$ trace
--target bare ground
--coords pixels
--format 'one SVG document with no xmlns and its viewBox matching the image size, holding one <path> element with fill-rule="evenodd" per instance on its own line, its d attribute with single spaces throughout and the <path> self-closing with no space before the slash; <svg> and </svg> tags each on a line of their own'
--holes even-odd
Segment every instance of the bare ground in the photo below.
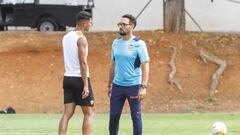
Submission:
<svg viewBox="0 0 240 135">
<path fill-rule="evenodd" d="M 160 31 L 147 31 L 134 33 L 146 42 L 150 53 L 150 74 L 149 85 L 146 98 L 143 102 L 143 112 L 157 112 L 159 113 L 166 112 L 240 112 L 240 45 L 240 35 L 217 33 L 196 33 L 174 34 L 164 33 Z M 0 110 L 9 106 L 14 107 L 18 113 L 61 113 L 63 109 L 62 79 L 63 77 L 63 65 L 61 45 L 61 39 L 64 33 L 17 32 L 0 32 L 0 39 Z M 101 113 L 108 112 L 109 100 L 106 93 L 107 89 L 108 72 L 112 40 L 118 36 L 115 32 L 103 32 L 101 33 L 89 33 L 87 36 L 90 44 L 89 55 L 90 72 L 95 96 L 95 112 Z M 216 95 L 209 98 L 209 87 L 211 83 L 211 75 L 216 71 L 217 66 L 211 62 L 206 64 L 200 59 L 199 54 L 201 48 L 227 61 L 228 66 L 220 80 Z M 168 63 L 172 54 L 172 46 L 177 47 L 177 53 L 176 62 L 177 72 L 176 77 L 184 89 L 182 92 L 177 91 L 175 85 L 170 85 L 167 81 L 168 74 L 170 70 Z M 129 111 L 128 107 L 124 107 L 124 112 Z"/>
</svg>

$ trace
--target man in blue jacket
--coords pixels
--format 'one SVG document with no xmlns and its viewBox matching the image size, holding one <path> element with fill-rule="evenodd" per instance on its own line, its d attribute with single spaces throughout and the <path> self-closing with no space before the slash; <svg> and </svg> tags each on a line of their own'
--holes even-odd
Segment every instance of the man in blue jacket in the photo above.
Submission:
<svg viewBox="0 0 240 135">
<path fill-rule="evenodd" d="M 119 28 L 119 33 L 120 37 L 114 40 L 112 44 L 112 54 L 109 75 L 109 80 L 108 85 L 109 89 L 108 94 L 110 98 L 110 112 L 109 131 L 110 135 L 118 135 L 119 121 L 124 104 L 125 100 L 127 99 L 129 103 L 130 107 L 132 120 L 133 124 L 133 135 L 142 135 L 141 100 L 145 97 L 146 93 L 149 71 L 149 57 L 147 49 L 145 42 L 141 40 L 133 35 L 133 31 L 136 26 L 136 18 L 131 15 L 127 14 L 123 15 L 119 23 L 117 24 Z"/>
</svg>

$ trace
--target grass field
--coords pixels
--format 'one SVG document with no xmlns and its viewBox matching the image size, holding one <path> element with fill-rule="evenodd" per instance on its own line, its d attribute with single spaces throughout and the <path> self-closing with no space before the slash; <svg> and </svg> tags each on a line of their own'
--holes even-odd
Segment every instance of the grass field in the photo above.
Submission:
<svg viewBox="0 0 240 135">
<path fill-rule="evenodd" d="M 228 129 L 228 135 L 240 135 L 240 114 L 213 113 L 207 114 L 192 114 L 143 114 L 143 125 L 144 123 L 143 131 L 143 135 L 211 135 L 211 126 L 214 122 L 219 121 L 223 121 L 227 125 Z M 60 114 L 24 114 L 8 115 L 2 114 L 4 115 L 0 115 L 0 135 L 56 135 L 58 128 L 58 122 L 61 116 Z M 95 114 L 94 119 L 94 128 L 93 135 L 108 135 L 108 114 Z M 81 123 L 83 118 L 81 114 L 76 114 L 71 120 L 69 124 L 68 135 L 81 135 Z M 120 126 L 119 135 L 132 135 L 132 129 L 131 118 L 129 114 L 123 114 L 120 122 Z"/>
</svg>

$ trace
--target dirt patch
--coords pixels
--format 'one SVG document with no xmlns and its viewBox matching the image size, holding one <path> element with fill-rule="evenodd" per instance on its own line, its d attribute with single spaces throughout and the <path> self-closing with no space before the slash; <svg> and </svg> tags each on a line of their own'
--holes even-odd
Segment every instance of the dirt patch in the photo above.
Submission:
<svg viewBox="0 0 240 135">
<path fill-rule="evenodd" d="M 143 102 L 143 111 L 146 112 L 240 112 L 240 48 L 240 36 L 231 34 L 197 33 L 175 34 L 167 34 L 160 31 L 149 31 L 147 32 L 140 32 L 134 33 L 146 42 L 150 53 L 150 76 L 149 85 L 146 98 Z M 0 109 L 9 106 L 14 107 L 18 113 L 59 113 L 63 111 L 62 77 L 63 79 L 63 65 L 61 45 L 61 39 L 64 33 L 16 32 L 0 32 L 0 72 L 1 76 L 0 81 Z M 109 100 L 107 96 L 107 87 L 109 63 L 111 52 L 111 41 L 119 35 L 113 32 L 104 32 L 102 33 L 90 33 L 87 35 L 90 44 L 89 53 L 89 58 L 90 72 L 95 96 L 96 100 L 95 105 L 95 111 L 100 113 L 104 112 L 108 112 Z M 211 76 L 218 66 L 210 62 L 206 64 L 200 59 L 199 54 L 201 48 L 227 61 L 228 66 L 220 80 L 218 88 L 218 93 L 213 97 L 209 97 L 209 88 L 211 81 Z M 177 91 L 175 86 L 170 85 L 167 81 L 167 77 L 170 70 L 168 65 L 172 52 L 171 46 L 177 47 L 177 55 L 176 60 L 177 72 L 176 76 L 183 87 L 183 92 Z M 124 111 L 129 111 L 128 107 L 124 107 Z"/>
</svg>

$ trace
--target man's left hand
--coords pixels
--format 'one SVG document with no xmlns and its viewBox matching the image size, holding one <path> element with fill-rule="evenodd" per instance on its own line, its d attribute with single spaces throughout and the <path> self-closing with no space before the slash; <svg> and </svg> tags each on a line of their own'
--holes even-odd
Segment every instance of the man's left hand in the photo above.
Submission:
<svg viewBox="0 0 240 135">
<path fill-rule="evenodd" d="M 82 94 L 82 99 L 84 99 L 88 97 L 89 95 L 89 91 L 88 87 L 86 87 L 84 86 Z"/>
<path fill-rule="evenodd" d="M 143 100 L 146 95 L 146 88 L 144 88 L 140 87 L 138 95 L 138 99 L 141 100 Z"/>
</svg>

